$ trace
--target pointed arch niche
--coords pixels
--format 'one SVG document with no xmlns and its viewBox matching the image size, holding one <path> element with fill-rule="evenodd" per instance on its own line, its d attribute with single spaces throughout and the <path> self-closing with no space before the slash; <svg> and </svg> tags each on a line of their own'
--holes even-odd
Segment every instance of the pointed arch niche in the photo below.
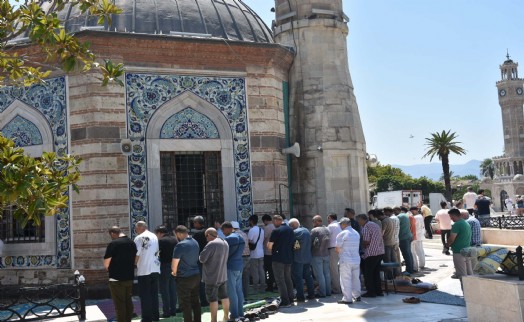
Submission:
<svg viewBox="0 0 524 322">
<path fill-rule="evenodd" d="M 235 218 L 227 218 L 227 216 L 236 212 L 234 157 L 233 152 L 233 136 L 228 121 L 216 107 L 190 92 L 185 92 L 165 104 L 154 114 L 149 123 L 146 134 L 148 184 L 149 188 L 148 196 L 149 202 L 149 226 L 153 227 L 162 224 L 162 212 L 160 158 L 160 152 L 180 152 L 189 151 L 193 152 L 206 151 L 220 151 L 221 155 L 224 201 L 224 211 L 227 220 L 238 220 Z M 189 110 L 193 111 L 201 115 L 203 119 L 211 121 L 218 133 L 218 138 L 202 139 L 198 138 L 184 139 L 162 139 L 161 131 L 167 121 Z"/>
</svg>

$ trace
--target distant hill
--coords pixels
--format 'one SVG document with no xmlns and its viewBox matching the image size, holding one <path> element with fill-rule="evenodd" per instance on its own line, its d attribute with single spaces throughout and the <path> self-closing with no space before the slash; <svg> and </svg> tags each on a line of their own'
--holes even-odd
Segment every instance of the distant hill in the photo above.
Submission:
<svg viewBox="0 0 524 322">
<path fill-rule="evenodd" d="M 419 178 L 425 176 L 433 180 L 438 180 L 442 175 L 442 166 L 440 162 L 438 163 L 422 164 L 406 166 L 398 165 L 391 165 L 394 167 L 400 168 L 401 170 L 415 178 Z M 472 160 L 464 164 L 450 164 L 450 171 L 452 171 L 454 176 L 476 175 L 479 179 L 483 176 L 480 175 L 480 167 L 481 161 L 477 160 Z"/>
</svg>

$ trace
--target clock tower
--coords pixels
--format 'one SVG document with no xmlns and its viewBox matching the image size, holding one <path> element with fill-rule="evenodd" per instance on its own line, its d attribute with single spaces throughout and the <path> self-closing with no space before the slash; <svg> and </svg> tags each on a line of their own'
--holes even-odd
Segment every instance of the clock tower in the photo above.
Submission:
<svg viewBox="0 0 524 322">
<path fill-rule="evenodd" d="M 293 216 L 300 216 L 307 224 L 312 216 L 319 214 L 326 216 L 330 211 L 343 216 L 344 209 L 350 207 L 355 209 L 357 213 L 366 212 L 369 204 L 365 141 L 357 104 L 348 64 L 347 39 L 349 18 L 343 11 L 342 0 L 313 0 L 303 1 L 275 0 L 275 8 L 276 15 L 273 27 L 276 42 L 292 49 L 295 55 L 294 62 L 290 70 L 289 120 L 290 126 L 290 139 L 299 143 L 301 148 L 301 156 L 293 161 L 292 170 L 292 187 L 294 210 Z"/>
</svg>

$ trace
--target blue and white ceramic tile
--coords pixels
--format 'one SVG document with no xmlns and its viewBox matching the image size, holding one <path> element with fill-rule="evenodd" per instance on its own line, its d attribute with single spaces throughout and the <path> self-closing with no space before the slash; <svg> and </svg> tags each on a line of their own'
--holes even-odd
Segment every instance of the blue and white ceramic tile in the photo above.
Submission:
<svg viewBox="0 0 524 322">
<path fill-rule="evenodd" d="M 160 138 L 165 139 L 219 139 L 219 133 L 215 124 L 206 116 L 190 108 L 186 108 L 170 117 L 163 125 L 160 134 Z"/>
<path fill-rule="evenodd" d="M 3 127 L 0 131 L 4 136 L 12 139 L 17 147 L 23 147 L 28 146 L 39 145 L 43 144 L 42 137 L 40 132 L 35 124 L 28 120 L 18 115 L 17 115 Z"/>
</svg>

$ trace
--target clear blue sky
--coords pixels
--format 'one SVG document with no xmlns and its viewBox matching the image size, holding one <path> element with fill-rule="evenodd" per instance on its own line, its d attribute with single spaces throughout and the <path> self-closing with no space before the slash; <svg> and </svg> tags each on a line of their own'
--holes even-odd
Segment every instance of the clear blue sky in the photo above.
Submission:
<svg viewBox="0 0 524 322">
<path fill-rule="evenodd" d="M 503 154 L 502 122 L 495 84 L 500 78 L 499 64 L 503 63 L 508 47 L 511 58 L 520 63 L 520 77 L 524 79 L 524 1 L 505 0 L 344 0 L 344 12 L 350 17 L 348 42 L 350 70 L 366 138 L 368 152 L 376 154 L 382 164 L 406 165 L 428 163 L 430 159 L 420 159 L 425 152 L 425 138 L 432 132 L 450 129 L 458 133 L 460 142 L 467 151 L 467 156 L 451 156 L 451 164 L 464 163 L 472 159 L 482 159 Z M 243 0 L 270 25 L 274 14 L 269 11 L 274 4 L 272 0 Z"/>
</svg>

